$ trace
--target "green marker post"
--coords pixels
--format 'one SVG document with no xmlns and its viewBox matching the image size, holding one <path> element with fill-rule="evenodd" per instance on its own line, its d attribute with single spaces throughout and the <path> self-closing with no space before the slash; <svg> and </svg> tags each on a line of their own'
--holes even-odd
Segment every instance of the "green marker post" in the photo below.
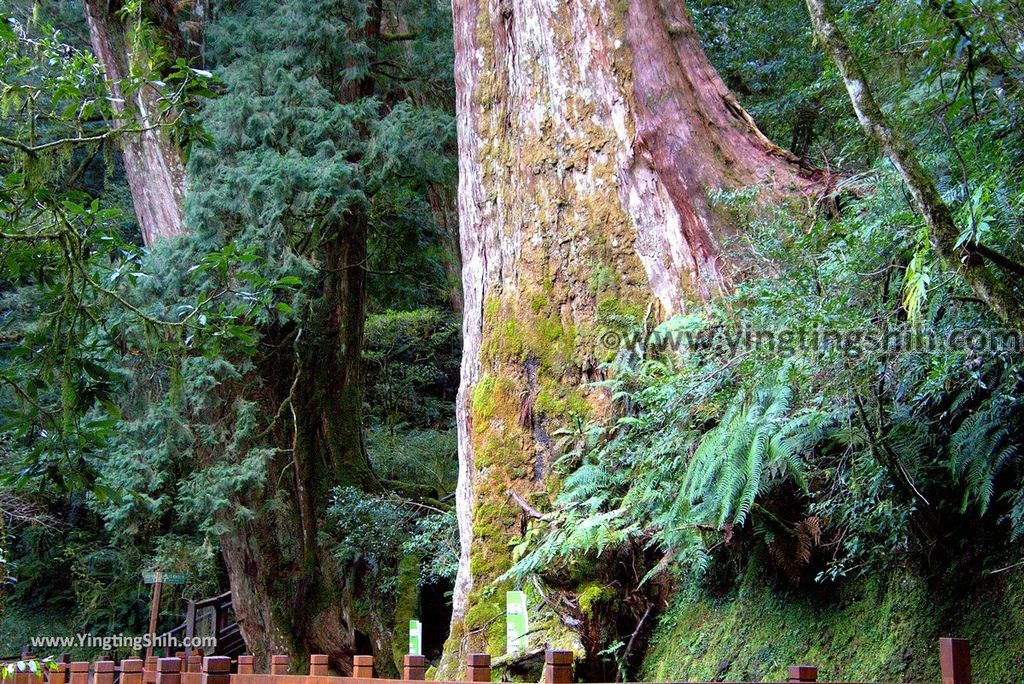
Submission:
<svg viewBox="0 0 1024 684">
<path fill-rule="evenodd" d="M 507 654 L 528 650 L 528 624 L 527 601 L 525 592 L 519 591 L 507 591 L 506 596 Z"/>
<path fill-rule="evenodd" d="M 414 619 L 409 621 L 409 655 L 422 656 L 422 625 L 420 621 Z"/>
</svg>

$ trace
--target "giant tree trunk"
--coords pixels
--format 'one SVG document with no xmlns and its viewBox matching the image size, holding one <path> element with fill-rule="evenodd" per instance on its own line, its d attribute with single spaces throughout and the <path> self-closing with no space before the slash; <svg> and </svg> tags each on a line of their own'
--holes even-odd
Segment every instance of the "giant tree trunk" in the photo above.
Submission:
<svg viewBox="0 0 1024 684">
<path fill-rule="evenodd" d="M 544 499 L 553 457 L 551 431 L 572 413 L 601 414 L 608 400 L 581 385 L 600 377 L 599 364 L 610 351 L 600 347 L 602 327 L 626 315 L 642 321 L 650 307 L 662 316 L 685 310 L 728 288 L 739 257 L 722 254 L 734 232 L 726 217 L 709 204 L 706 190 L 757 185 L 768 200 L 793 195 L 812 184 L 792 156 L 767 140 L 733 98 L 706 57 L 682 0 L 455 0 L 454 7 L 460 170 L 459 202 L 465 305 L 462 379 L 458 403 L 460 477 L 457 500 L 462 550 L 455 592 L 452 634 L 440 674 L 453 675 L 466 651 L 504 651 L 504 594 L 492 582 L 511 566 L 509 538 L 522 532 L 525 514 L 509 495 L 514 490 L 522 500 Z"/>
<path fill-rule="evenodd" d="M 143 63 L 148 56 L 133 50 L 124 23 L 116 15 L 122 4 L 115 0 L 85 0 L 85 11 L 93 49 L 104 69 L 111 93 L 114 109 L 120 117 L 118 126 L 131 126 L 141 132 L 124 135 L 120 141 L 123 162 L 144 244 L 150 246 L 161 239 L 181 234 L 183 230 L 184 165 L 181 151 L 162 124 L 168 123 L 158 107 L 159 94 L 154 87 L 146 85 L 126 98 L 120 84 L 130 74 L 132 62 Z M 182 49 L 182 40 L 174 20 L 173 10 L 169 3 L 160 2 L 150 9 L 156 14 L 159 35 L 169 43 L 172 50 Z"/>
<path fill-rule="evenodd" d="M 362 423 L 363 397 L 363 341 L 367 302 L 366 270 L 369 222 L 368 207 L 360 205 L 350 208 L 335 224 L 326 227 L 321 250 L 317 286 L 297 329 L 267 330 L 265 348 L 274 350 L 260 360 L 251 380 L 261 386 L 264 412 L 276 418 L 269 429 L 276 454 L 269 466 L 264 491 L 243 493 L 239 502 L 257 514 L 243 524 L 226 521 L 231 531 L 221 536 L 221 548 L 228 570 L 234 607 L 247 647 L 265 658 L 274 653 L 288 652 L 299 669 L 311 653 L 328 654 L 333 668 L 348 675 L 360 636 L 368 642 L 374 655 L 391 656 L 391 625 L 383 625 L 373 606 L 361 612 L 357 604 L 363 589 L 359 567 L 347 566 L 334 559 L 324 529 L 335 487 L 354 487 L 373 494 L 381 489 L 367 456 Z M 341 102 L 351 102 L 374 95 L 373 75 L 352 83 L 338 96 Z M 381 28 L 381 0 L 376 0 L 361 31 L 373 51 Z"/>
<path fill-rule="evenodd" d="M 225 394 L 252 398 L 251 387 L 256 386 L 260 402 L 268 415 L 278 415 L 267 436 L 277 451 L 268 464 L 264 489 L 241 492 L 237 502 L 254 513 L 247 521 L 221 520 L 227 531 L 219 538 L 232 590 L 234 609 L 248 648 L 262 658 L 285 651 L 300 663 L 310 653 L 329 654 L 335 667 L 346 672 L 355 651 L 357 629 L 366 629 L 352 606 L 360 588 L 356 571 L 333 560 L 322 536 L 334 487 L 351 486 L 372 492 L 379 486 L 368 461 L 362 431 L 362 344 L 366 302 L 366 215 L 362 210 L 350 212 L 325 246 L 321 279 L 312 295 L 314 301 L 300 328 L 267 331 L 267 348 L 275 350 L 260 359 L 254 372 Z M 224 456 L 212 452 L 207 459 L 211 465 Z M 382 651 L 390 649 L 390 641 L 379 646 Z"/>
</svg>

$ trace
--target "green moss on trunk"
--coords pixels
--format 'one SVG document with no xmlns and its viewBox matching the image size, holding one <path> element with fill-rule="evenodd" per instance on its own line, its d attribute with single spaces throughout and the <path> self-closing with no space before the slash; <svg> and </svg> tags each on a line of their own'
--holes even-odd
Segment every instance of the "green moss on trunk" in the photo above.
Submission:
<svg viewBox="0 0 1024 684">
<path fill-rule="evenodd" d="M 421 558 L 413 553 L 403 556 L 398 566 L 397 587 L 397 596 L 394 614 L 394 625 L 392 645 L 392 658 L 396 672 L 402 672 L 404 656 L 409 652 L 409 621 L 420 617 L 418 613 L 420 596 L 419 587 Z"/>
</svg>

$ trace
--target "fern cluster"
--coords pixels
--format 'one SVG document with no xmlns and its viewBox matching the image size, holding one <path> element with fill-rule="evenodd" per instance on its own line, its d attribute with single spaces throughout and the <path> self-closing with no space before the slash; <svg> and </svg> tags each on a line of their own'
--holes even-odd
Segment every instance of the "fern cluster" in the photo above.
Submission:
<svg viewBox="0 0 1024 684">
<path fill-rule="evenodd" d="M 592 425 L 578 430 L 597 439 L 575 441 L 558 465 L 570 468 L 549 519 L 537 523 L 516 548 L 516 564 L 507 576 L 521 579 L 539 572 L 574 568 L 631 546 L 656 550 L 671 562 L 650 569 L 649 577 L 671 567 L 703 570 L 709 562 L 708 550 L 721 536 L 757 517 L 756 505 L 776 487 L 788 483 L 796 492 L 808 489 L 804 457 L 825 435 L 833 416 L 817 407 L 806 392 L 806 369 L 796 362 L 784 362 L 744 383 L 742 375 L 716 354 L 672 355 L 657 346 L 669 329 L 705 330 L 712 324 L 706 317 L 690 316 L 670 320 L 652 334 L 648 348 L 639 354 L 622 354 L 609 369 L 613 379 L 602 384 L 611 391 L 624 415 L 602 429 Z"/>
<path fill-rule="evenodd" d="M 702 574 L 716 558 L 763 544 L 778 573 L 795 583 L 813 577 L 823 581 L 879 570 L 936 542 L 953 525 L 969 531 L 981 519 L 995 532 L 1002 521 L 1013 539 L 1024 533 L 1024 473 L 1020 461 L 1023 360 L 1015 350 L 983 350 L 964 345 L 906 345 L 905 340 L 964 338 L 980 328 L 998 331 L 989 315 L 964 299 L 961 285 L 930 262 L 932 279 L 912 304 L 894 297 L 913 268 L 924 266 L 914 217 L 897 201 L 899 189 L 884 172 L 874 182 L 875 195 L 838 224 L 827 220 L 802 228 L 784 213 L 754 221 L 757 209 L 746 196 L 715 195 L 715 200 L 734 207 L 759 255 L 782 269 L 775 277 L 741 283 L 733 296 L 698 313 L 675 316 L 648 335 L 636 320 L 632 345 L 605 368 L 608 379 L 596 384 L 616 401 L 613 418 L 592 423 L 580 417 L 561 431 L 563 485 L 544 520 L 534 521 L 516 547 L 516 564 L 507 576 L 521 580 L 535 573 L 563 580 L 577 568 L 612 562 L 621 552 L 649 551 L 662 561 L 645 566 L 645 578 L 671 569 Z M 737 349 L 724 345 L 669 347 L 667 340 L 714 339 L 713 330 L 851 330 L 876 336 L 883 344 L 852 349 L 825 347 L 785 354 L 759 347 Z M 882 287 L 863 276 L 876 273 Z M 945 531 L 930 526 L 943 519 Z"/>
<path fill-rule="evenodd" d="M 805 491 L 807 484 L 802 455 L 821 438 L 827 416 L 812 408 L 793 411 L 794 392 L 788 366 L 780 370 L 775 381 L 757 388 L 748 394 L 741 392 L 729 406 L 719 423 L 703 437 L 687 469 L 682 488 L 693 507 L 692 515 L 720 528 L 726 524 L 744 525 L 756 500 L 777 482 L 788 479 Z"/>
<path fill-rule="evenodd" d="M 1019 414 L 1022 400 L 1017 397 L 998 394 L 988 398 L 962 421 L 950 439 L 949 448 L 949 468 L 963 487 L 961 512 L 974 505 L 983 516 L 989 509 L 997 493 L 997 482 L 1000 476 L 1019 468 L 1019 435 L 1013 421 Z M 1017 514 L 1012 512 L 1010 516 L 1015 538 L 1024 533 Z M 1015 492 L 1010 492 L 1009 497 L 1016 502 L 1021 501 L 1024 492 L 1023 488 Z M 1020 503 L 1015 503 L 1014 510 L 1018 509 Z"/>
</svg>

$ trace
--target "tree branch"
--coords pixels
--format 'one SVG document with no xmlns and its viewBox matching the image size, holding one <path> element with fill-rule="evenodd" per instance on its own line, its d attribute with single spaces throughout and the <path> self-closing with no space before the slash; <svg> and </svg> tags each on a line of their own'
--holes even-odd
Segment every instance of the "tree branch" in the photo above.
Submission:
<svg viewBox="0 0 1024 684">
<path fill-rule="evenodd" d="M 939 193 L 932 179 L 918 160 L 913 148 L 891 125 L 875 99 L 866 77 L 848 43 L 833 18 L 825 0 L 805 0 L 817 39 L 839 68 L 858 119 L 867 134 L 876 141 L 896 167 L 913 199 L 913 204 L 928 224 L 930 241 L 937 254 L 959 271 L 978 297 L 986 302 L 1008 327 L 1024 333 L 1024 307 L 1012 287 L 988 271 L 979 251 L 970 243 L 957 246 L 960 236 L 951 211 Z"/>
<path fill-rule="evenodd" d="M 527 502 L 523 497 L 513 490 L 509 489 L 509 495 L 513 500 L 526 514 L 532 518 L 543 521 L 550 521 L 553 516 L 549 514 L 543 514 Z"/>
</svg>

